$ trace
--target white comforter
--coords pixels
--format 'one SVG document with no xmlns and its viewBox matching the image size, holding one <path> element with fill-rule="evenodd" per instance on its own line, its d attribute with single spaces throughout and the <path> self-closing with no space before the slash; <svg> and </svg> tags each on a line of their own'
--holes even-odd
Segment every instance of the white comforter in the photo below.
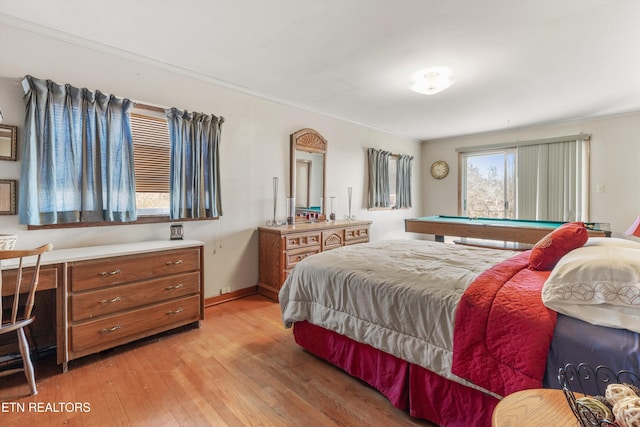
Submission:
<svg viewBox="0 0 640 427">
<path fill-rule="evenodd" d="M 281 289 L 279 296 L 285 326 L 290 327 L 296 321 L 306 320 L 311 323 L 336 332 L 428 369 L 442 376 L 466 384 L 471 385 L 451 373 L 452 349 L 455 313 L 462 294 L 478 274 L 501 261 L 515 255 L 512 251 L 484 249 L 417 240 L 391 240 L 348 246 L 314 255 L 296 265 Z"/>
</svg>

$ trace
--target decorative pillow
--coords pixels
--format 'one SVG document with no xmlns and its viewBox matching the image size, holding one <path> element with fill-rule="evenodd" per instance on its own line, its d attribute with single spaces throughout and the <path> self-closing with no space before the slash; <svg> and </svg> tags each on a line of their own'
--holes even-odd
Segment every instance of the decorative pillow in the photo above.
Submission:
<svg viewBox="0 0 640 427">
<path fill-rule="evenodd" d="M 557 228 L 537 242 L 530 254 L 529 263 L 531 269 L 538 270 L 551 270 L 562 257 L 571 251 L 584 245 L 588 239 L 588 233 L 583 222 L 573 222 L 564 224 Z"/>
<path fill-rule="evenodd" d="M 640 245 L 628 241 L 618 246 L 609 244 L 597 245 L 590 245 L 575 249 L 563 257 L 554 268 L 542 289 L 542 300 L 545 306 L 558 312 L 593 324 L 630 330 L 640 332 L 640 265 Z"/>
</svg>

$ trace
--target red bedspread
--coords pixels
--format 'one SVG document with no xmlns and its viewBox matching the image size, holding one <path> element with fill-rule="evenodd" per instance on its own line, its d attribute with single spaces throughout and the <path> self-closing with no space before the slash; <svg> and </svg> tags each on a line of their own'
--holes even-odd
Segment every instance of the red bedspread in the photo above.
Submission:
<svg viewBox="0 0 640 427">
<path fill-rule="evenodd" d="M 555 327 L 556 312 L 546 308 L 541 301 L 541 289 L 551 271 L 536 271 L 528 269 L 529 250 L 500 263 L 479 275 L 464 293 L 456 313 L 454 337 L 453 373 L 503 397 L 518 390 L 542 387 L 548 351 Z"/>
</svg>

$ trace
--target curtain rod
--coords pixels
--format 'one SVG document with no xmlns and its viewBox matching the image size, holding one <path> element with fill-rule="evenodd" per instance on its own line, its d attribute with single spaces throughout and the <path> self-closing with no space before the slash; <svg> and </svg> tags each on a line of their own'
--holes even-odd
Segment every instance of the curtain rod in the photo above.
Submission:
<svg viewBox="0 0 640 427">
<path fill-rule="evenodd" d="M 165 108 L 155 106 L 147 104 L 134 102 L 134 107 L 138 109 L 151 111 L 163 113 L 165 112 Z"/>
<path fill-rule="evenodd" d="M 389 151 L 382 149 L 378 149 L 371 147 L 369 147 L 375 150 L 384 151 L 390 152 L 389 153 L 390 157 L 399 157 L 401 155 L 406 155 L 408 154 L 403 154 L 393 153 Z M 412 156 L 408 155 L 412 158 L 414 157 Z"/>
<path fill-rule="evenodd" d="M 584 140 L 590 140 L 591 135 L 589 134 L 580 133 L 580 134 L 540 139 L 509 142 L 475 146 L 465 147 L 459 147 L 454 150 L 460 153 L 507 148 L 512 148 L 521 146 L 534 145 L 549 144 L 554 143 Z"/>
</svg>

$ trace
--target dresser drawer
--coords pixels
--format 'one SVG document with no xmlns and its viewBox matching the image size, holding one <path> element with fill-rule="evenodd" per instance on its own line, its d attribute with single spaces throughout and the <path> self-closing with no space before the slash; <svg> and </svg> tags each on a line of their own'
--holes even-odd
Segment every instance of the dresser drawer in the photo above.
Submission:
<svg viewBox="0 0 640 427">
<path fill-rule="evenodd" d="M 351 228 L 345 228 L 345 244 L 348 244 L 357 242 L 368 241 L 369 237 L 369 231 L 368 227 L 355 227 Z"/>
<path fill-rule="evenodd" d="M 198 321 L 200 317 L 200 295 L 191 296 L 117 314 L 71 326 L 70 337 L 70 347 L 72 352 L 79 353 L 90 351 L 95 352 L 128 342 L 139 337 L 146 336 L 176 327 Z"/>
<path fill-rule="evenodd" d="M 309 256 L 316 254 L 320 252 L 320 246 L 316 246 L 316 247 L 304 249 L 305 250 L 290 251 L 285 253 L 285 268 L 290 269 L 296 264 Z"/>
<path fill-rule="evenodd" d="M 116 257 L 91 261 L 71 262 L 69 270 L 71 289 L 74 292 L 104 287 L 154 277 L 196 270 L 200 270 L 200 262 L 199 249 L 195 248 L 183 249 L 128 256 Z"/>
<path fill-rule="evenodd" d="M 131 284 L 115 286 L 71 295 L 70 299 L 71 321 L 77 321 L 98 317 L 119 311 L 151 304 L 182 296 L 198 293 L 200 289 L 200 273 L 196 271 L 149 280 Z"/>
<path fill-rule="evenodd" d="M 309 233 L 298 233 L 285 236 L 285 250 L 288 250 L 313 246 L 320 246 L 321 232 L 311 232 Z"/>
</svg>

